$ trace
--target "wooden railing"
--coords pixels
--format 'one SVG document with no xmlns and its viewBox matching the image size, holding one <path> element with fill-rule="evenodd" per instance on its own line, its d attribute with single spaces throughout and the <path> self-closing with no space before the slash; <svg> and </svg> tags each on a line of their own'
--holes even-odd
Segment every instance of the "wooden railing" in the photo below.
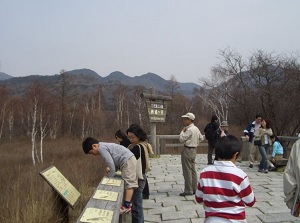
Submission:
<svg viewBox="0 0 300 223">
<path fill-rule="evenodd" d="M 288 158 L 293 144 L 294 144 L 294 142 L 298 140 L 299 139 L 300 139 L 299 137 L 285 136 L 278 136 L 279 139 L 282 143 L 284 148 L 284 152 L 285 158 Z"/>
<path fill-rule="evenodd" d="M 156 139 L 156 143 L 157 153 L 160 154 L 165 154 L 166 152 L 166 148 L 170 148 L 172 147 L 174 148 L 183 147 L 183 143 L 179 143 L 179 141 L 177 142 L 178 138 L 179 140 L 179 135 L 157 135 Z M 292 144 L 297 140 L 299 139 L 298 137 L 284 136 L 278 136 L 278 137 L 281 141 L 285 150 L 286 158 L 288 158 Z M 244 161 L 248 161 L 249 149 L 249 144 L 247 140 L 246 141 L 244 136 L 241 136 L 242 148 L 241 154 L 240 158 Z M 205 151 L 206 154 L 206 148 L 208 147 L 208 143 L 205 141 L 201 143 L 200 143 L 199 147 L 206 147 L 204 151 Z M 176 142 L 177 143 L 166 143 L 171 140 L 176 140 Z"/>
<path fill-rule="evenodd" d="M 116 186 L 106 185 L 102 184 L 105 179 L 107 180 L 109 178 L 106 177 L 102 178 L 102 179 L 93 195 L 89 200 L 86 206 L 81 214 L 77 220 L 77 223 L 81 223 L 83 221 L 80 221 L 82 217 L 85 213 L 88 208 L 102 209 L 103 210 L 113 211 L 113 216 L 111 221 L 108 222 L 115 223 L 122 223 L 127 222 L 126 218 L 124 221 L 123 215 L 120 215 L 120 208 L 122 204 L 123 200 L 124 188 L 124 183 L 123 179 L 120 178 L 122 177 L 110 177 L 109 180 L 113 180 L 113 179 L 122 181 L 120 186 Z M 101 199 L 97 199 L 93 198 L 95 194 L 98 190 L 108 191 L 112 192 L 116 192 L 118 193 L 116 201 L 112 201 Z"/>
<path fill-rule="evenodd" d="M 157 153 L 160 154 L 165 154 L 166 152 L 166 148 L 174 148 L 183 147 L 184 145 L 184 144 L 179 142 L 179 135 L 157 135 L 156 138 L 156 143 Z M 202 143 L 200 143 L 198 147 L 207 147 L 208 145 L 207 141 Z M 176 140 L 176 143 L 167 143 L 167 141 L 171 141 L 169 140 Z"/>
</svg>

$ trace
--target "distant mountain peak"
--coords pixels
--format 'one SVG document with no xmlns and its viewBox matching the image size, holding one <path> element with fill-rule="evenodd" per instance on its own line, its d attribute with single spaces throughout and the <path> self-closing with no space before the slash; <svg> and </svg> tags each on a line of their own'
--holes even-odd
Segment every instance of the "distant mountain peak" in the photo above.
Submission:
<svg viewBox="0 0 300 223">
<path fill-rule="evenodd" d="M 167 81 L 164 79 L 160 76 L 154 73 L 149 72 L 140 76 L 136 76 L 139 78 L 146 79 L 154 79 L 156 80 Z"/>
<path fill-rule="evenodd" d="M 0 80 L 6 80 L 11 78 L 13 77 L 5 73 L 1 72 L 0 73 Z"/>
<path fill-rule="evenodd" d="M 132 78 L 119 71 L 114 71 L 104 78 L 107 81 L 112 81 L 110 80 L 118 81 L 122 82 L 122 81 L 131 79 Z"/>
<path fill-rule="evenodd" d="M 85 75 L 92 76 L 98 78 L 100 77 L 100 75 L 94 71 L 90 69 L 84 68 L 82 69 L 75 69 L 70 71 L 66 71 L 70 74 L 75 75 Z"/>
</svg>

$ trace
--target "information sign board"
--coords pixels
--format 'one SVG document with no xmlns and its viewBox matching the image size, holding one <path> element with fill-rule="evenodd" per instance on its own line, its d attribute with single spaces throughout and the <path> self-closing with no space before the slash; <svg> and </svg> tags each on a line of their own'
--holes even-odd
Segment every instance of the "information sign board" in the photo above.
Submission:
<svg viewBox="0 0 300 223">
<path fill-rule="evenodd" d="M 79 200 L 80 194 L 76 188 L 69 182 L 55 166 L 52 166 L 47 169 L 43 171 L 40 172 L 41 176 L 45 179 L 62 198 L 74 209 Z"/>
<path fill-rule="evenodd" d="M 165 103 L 161 102 L 152 101 L 148 100 L 150 101 L 146 101 L 150 122 L 165 122 L 166 115 L 167 109 L 167 105 Z"/>
</svg>

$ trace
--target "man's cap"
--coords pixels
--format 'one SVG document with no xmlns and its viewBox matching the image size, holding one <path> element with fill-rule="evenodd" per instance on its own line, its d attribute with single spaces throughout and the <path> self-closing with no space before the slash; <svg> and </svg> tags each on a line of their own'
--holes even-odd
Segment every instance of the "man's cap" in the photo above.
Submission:
<svg viewBox="0 0 300 223">
<path fill-rule="evenodd" d="M 190 118 L 188 119 L 194 120 L 195 119 L 195 115 L 194 114 L 189 112 L 189 113 L 186 114 L 181 116 L 181 117 L 186 118 Z"/>
<path fill-rule="evenodd" d="M 227 122 L 228 121 L 222 121 L 220 126 L 223 127 L 228 127 L 229 126 Z"/>
</svg>

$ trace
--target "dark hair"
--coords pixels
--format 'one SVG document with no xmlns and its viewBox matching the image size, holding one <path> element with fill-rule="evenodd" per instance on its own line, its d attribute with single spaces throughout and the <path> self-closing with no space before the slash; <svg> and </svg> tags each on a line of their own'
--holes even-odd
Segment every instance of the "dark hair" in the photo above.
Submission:
<svg viewBox="0 0 300 223">
<path fill-rule="evenodd" d="M 282 144 L 281 140 L 275 135 L 274 134 L 270 136 L 270 139 L 275 139 L 275 141 L 277 141 L 281 144 Z"/>
<path fill-rule="evenodd" d="M 137 124 L 131 124 L 129 128 L 127 129 L 127 133 L 128 135 L 128 132 L 132 133 L 140 139 L 140 141 L 146 141 L 147 139 L 147 135 L 145 131 Z"/>
<path fill-rule="evenodd" d="M 121 138 L 123 140 L 127 138 L 126 134 L 119 129 L 119 130 L 116 131 L 115 136 L 116 137 Z"/>
<path fill-rule="evenodd" d="M 91 137 L 87 137 L 82 143 L 82 147 L 85 154 L 88 154 L 91 149 L 92 151 L 92 145 L 94 144 L 98 144 L 99 142 L 99 141 Z"/>
<path fill-rule="evenodd" d="M 218 117 L 215 115 L 214 114 L 211 118 L 211 122 L 214 122 L 218 120 Z"/>
<path fill-rule="evenodd" d="M 258 117 L 262 118 L 262 115 L 260 114 L 256 114 L 255 119 L 260 118 Z"/>
<path fill-rule="evenodd" d="M 262 119 L 266 122 L 266 129 L 269 129 L 270 127 L 270 121 L 266 119 Z"/>
<path fill-rule="evenodd" d="M 232 135 L 228 135 L 228 136 L 221 137 L 217 142 L 215 146 L 215 149 L 216 155 L 219 159 L 228 160 L 232 159 L 233 156 L 237 151 L 239 155 L 241 150 L 241 146 L 239 141 L 236 137 Z"/>
</svg>

